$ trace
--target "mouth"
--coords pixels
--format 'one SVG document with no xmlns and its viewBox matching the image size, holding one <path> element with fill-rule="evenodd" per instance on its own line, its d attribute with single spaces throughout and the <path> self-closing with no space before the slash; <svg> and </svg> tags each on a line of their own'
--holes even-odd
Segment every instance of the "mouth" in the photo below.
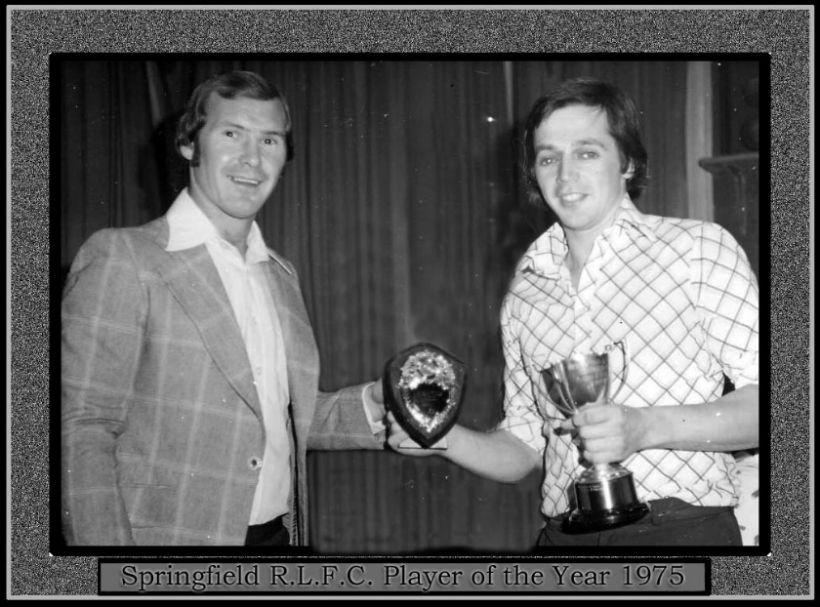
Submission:
<svg viewBox="0 0 820 607">
<path fill-rule="evenodd" d="M 568 193 L 560 194 L 558 196 L 559 201 L 563 204 L 568 204 L 570 205 L 578 203 L 586 197 L 586 194 L 573 192 Z"/>
<path fill-rule="evenodd" d="M 248 177 L 236 176 L 231 175 L 227 177 L 235 184 L 245 187 L 249 187 L 253 188 L 257 187 L 263 183 L 263 180 L 259 179 L 251 178 Z"/>
</svg>

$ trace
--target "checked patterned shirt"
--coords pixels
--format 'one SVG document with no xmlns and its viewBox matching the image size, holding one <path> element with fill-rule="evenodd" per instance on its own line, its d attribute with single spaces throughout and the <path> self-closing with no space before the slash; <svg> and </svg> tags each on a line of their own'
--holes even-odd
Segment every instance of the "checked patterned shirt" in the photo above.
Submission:
<svg viewBox="0 0 820 607">
<path fill-rule="evenodd" d="M 564 262 L 568 250 L 562 228 L 556 223 L 533 243 L 519 263 L 501 312 L 502 337 L 505 360 L 505 418 L 498 424 L 544 456 L 542 510 L 545 516 L 557 516 L 573 507 L 572 480 L 584 470 L 570 436 L 554 433 L 562 415 L 548 399 L 540 371 L 576 352 L 601 352 L 608 345 L 625 340 L 630 353 L 626 385 L 614 395 L 617 404 L 635 407 L 688 405 L 714 401 L 721 396 L 724 372 L 738 388 L 758 382 L 759 300 L 757 283 L 744 252 L 729 233 L 716 224 L 641 214 L 626 196 L 614 223 L 598 237 L 582 272 L 576 293 Z M 621 463 L 632 471 L 640 500 L 676 497 L 694 505 L 733 506 L 737 503 L 733 457 L 730 453 L 649 449 L 635 453 Z"/>
</svg>

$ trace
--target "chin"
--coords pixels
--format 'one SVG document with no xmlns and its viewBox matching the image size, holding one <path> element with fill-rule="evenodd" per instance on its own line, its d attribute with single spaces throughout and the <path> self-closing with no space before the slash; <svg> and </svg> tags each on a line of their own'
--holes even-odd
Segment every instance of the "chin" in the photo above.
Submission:
<svg viewBox="0 0 820 607">
<path fill-rule="evenodd" d="M 261 207 L 268 196 L 260 192 L 254 192 L 232 197 L 233 206 L 240 208 Z"/>
</svg>

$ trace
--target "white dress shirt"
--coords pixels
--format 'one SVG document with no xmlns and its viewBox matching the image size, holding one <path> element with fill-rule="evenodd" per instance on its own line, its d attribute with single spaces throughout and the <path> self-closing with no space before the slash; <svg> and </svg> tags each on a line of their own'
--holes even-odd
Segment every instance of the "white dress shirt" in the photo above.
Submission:
<svg viewBox="0 0 820 607">
<path fill-rule="evenodd" d="M 238 250 L 223 238 L 187 192 L 183 189 L 167 213 L 170 234 L 167 251 L 182 250 L 205 244 L 217 269 L 229 299 L 245 345 L 262 411 L 265 430 L 265 443 L 258 482 L 251 512 L 249 524 L 265 523 L 287 512 L 291 482 L 290 449 L 288 434 L 288 409 L 289 397 L 284 343 L 276 309 L 265 274 L 269 253 L 257 223 L 253 222 L 247 240 L 247 250 L 244 260 Z"/>
</svg>

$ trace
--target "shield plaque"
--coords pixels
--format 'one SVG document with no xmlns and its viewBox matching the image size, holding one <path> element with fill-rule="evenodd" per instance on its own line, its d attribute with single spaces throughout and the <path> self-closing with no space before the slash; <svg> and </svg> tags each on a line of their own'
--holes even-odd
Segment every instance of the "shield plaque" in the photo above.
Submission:
<svg viewBox="0 0 820 607">
<path fill-rule="evenodd" d="M 410 437 L 423 447 L 430 448 L 446 434 L 456 421 L 463 396 L 466 369 L 463 363 L 442 349 L 427 343 L 420 343 L 405 349 L 388 361 L 383 378 L 383 385 L 386 405 Z"/>
</svg>

